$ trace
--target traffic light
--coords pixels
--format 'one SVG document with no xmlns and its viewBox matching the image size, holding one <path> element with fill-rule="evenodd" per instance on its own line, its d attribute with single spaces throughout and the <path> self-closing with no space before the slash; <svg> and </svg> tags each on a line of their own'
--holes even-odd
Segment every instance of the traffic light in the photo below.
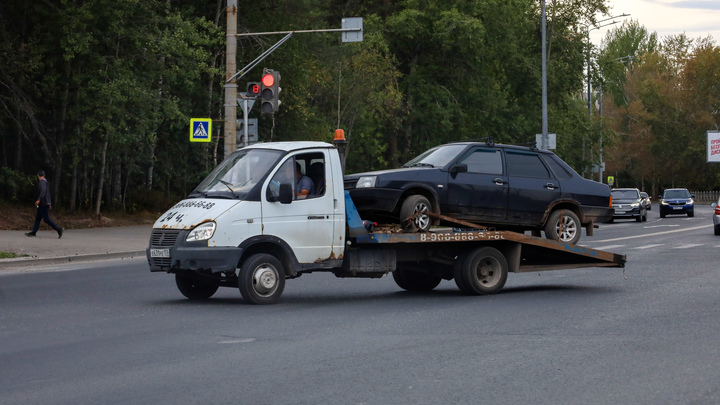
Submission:
<svg viewBox="0 0 720 405">
<path fill-rule="evenodd" d="M 247 85 L 247 96 L 250 97 L 258 97 L 261 93 L 261 83 L 259 82 L 248 82 Z"/>
<path fill-rule="evenodd" d="M 279 94 L 281 90 L 279 86 L 280 78 L 279 72 L 269 69 L 264 69 L 261 81 L 260 83 L 261 99 L 260 109 L 263 114 L 273 114 L 277 111 L 280 104 L 279 98 Z"/>
</svg>

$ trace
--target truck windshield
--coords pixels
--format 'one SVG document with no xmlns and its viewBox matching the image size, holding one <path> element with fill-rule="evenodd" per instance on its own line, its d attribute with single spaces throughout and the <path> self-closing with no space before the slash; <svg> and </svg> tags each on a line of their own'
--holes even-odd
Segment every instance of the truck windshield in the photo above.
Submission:
<svg viewBox="0 0 720 405">
<path fill-rule="evenodd" d="M 430 167 L 444 167 L 459 155 L 468 145 L 456 144 L 454 145 L 445 145 L 436 147 L 428 150 L 406 163 L 403 167 L 427 166 Z"/>
<path fill-rule="evenodd" d="M 239 151 L 231 155 L 215 168 L 212 173 L 201 182 L 189 196 L 194 197 L 244 199 L 249 191 L 260 181 L 264 179 L 277 161 L 284 153 L 280 151 L 264 149 L 248 149 Z"/>
</svg>

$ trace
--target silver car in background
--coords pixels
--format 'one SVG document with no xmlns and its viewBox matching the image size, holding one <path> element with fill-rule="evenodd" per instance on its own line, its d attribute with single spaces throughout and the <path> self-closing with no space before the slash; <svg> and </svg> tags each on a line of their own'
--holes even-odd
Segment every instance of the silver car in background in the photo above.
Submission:
<svg viewBox="0 0 720 405">
<path fill-rule="evenodd" d="M 714 210 L 713 217 L 714 231 L 714 235 L 720 235 L 720 198 L 718 201 L 711 204 L 711 206 Z"/>
</svg>

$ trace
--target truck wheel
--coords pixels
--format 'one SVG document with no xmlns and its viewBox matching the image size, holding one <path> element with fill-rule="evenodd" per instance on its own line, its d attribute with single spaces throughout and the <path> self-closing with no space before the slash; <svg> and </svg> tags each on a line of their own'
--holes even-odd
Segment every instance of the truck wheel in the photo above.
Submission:
<svg viewBox="0 0 720 405">
<path fill-rule="evenodd" d="M 269 254 L 256 254 L 249 257 L 241 267 L 238 277 L 238 284 L 241 295 L 248 303 L 255 304 L 273 304 L 279 301 L 285 286 L 285 273 L 282 265 L 277 258 Z"/>
<path fill-rule="evenodd" d="M 406 232 L 427 231 L 430 229 L 431 219 L 428 215 L 424 214 L 419 215 L 411 221 L 405 221 L 405 219 L 414 215 L 419 212 L 433 212 L 433 207 L 429 200 L 425 197 L 421 195 L 411 195 L 403 203 L 400 210 L 399 218 L 403 227 Z"/>
<path fill-rule="evenodd" d="M 219 286 L 198 278 L 183 274 L 177 273 L 175 275 L 176 284 L 180 292 L 189 299 L 208 299 L 218 290 Z"/>
<path fill-rule="evenodd" d="M 399 287 L 408 291 L 422 292 L 423 291 L 430 291 L 439 285 L 442 279 L 441 277 L 428 274 L 423 272 L 415 271 L 403 267 L 399 267 L 394 271 L 392 272 L 393 278 L 396 283 Z"/>
<path fill-rule="evenodd" d="M 565 243 L 575 244 L 580 240 L 581 230 L 581 224 L 576 214 L 572 211 L 568 209 L 561 209 L 552 211 L 544 228 L 546 238 L 552 240 L 558 240 Z"/>
<path fill-rule="evenodd" d="M 508 267 L 507 262 L 503 254 L 495 248 L 487 247 L 482 247 L 469 252 L 462 261 L 455 266 L 454 275 L 455 280 L 458 287 L 463 293 L 470 295 L 482 295 L 493 294 L 502 289 L 506 282 L 508 273 Z"/>
</svg>

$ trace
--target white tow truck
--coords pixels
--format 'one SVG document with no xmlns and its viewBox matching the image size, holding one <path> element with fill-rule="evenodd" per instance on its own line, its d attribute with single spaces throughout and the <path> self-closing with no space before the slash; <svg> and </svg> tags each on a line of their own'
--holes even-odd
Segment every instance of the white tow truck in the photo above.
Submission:
<svg viewBox="0 0 720 405">
<path fill-rule="evenodd" d="M 434 228 L 428 232 L 404 233 L 391 227 L 368 229 L 359 216 L 351 199 L 343 186 L 343 173 L 337 147 L 321 142 L 279 142 L 257 144 L 240 149 L 230 155 L 184 200 L 173 206 L 155 222 L 146 253 L 151 272 L 174 273 L 178 290 L 189 299 L 208 299 L 222 286 L 237 287 L 245 301 L 254 304 L 272 304 L 280 300 L 287 279 L 318 271 L 332 272 L 338 277 L 378 278 L 391 273 L 398 286 L 409 291 L 428 291 L 436 288 L 443 279 L 454 280 L 463 293 L 472 295 L 493 294 L 503 288 L 509 272 L 523 272 L 590 267 L 624 267 L 626 256 L 508 231 L 496 231 L 458 221 L 464 228 Z M 312 180 L 313 186 L 307 196 L 298 195 L 296 173 L 297 169 Z M 452 218 L 442 217 L 445 222 L 453 222 Z"/>
</svg>

